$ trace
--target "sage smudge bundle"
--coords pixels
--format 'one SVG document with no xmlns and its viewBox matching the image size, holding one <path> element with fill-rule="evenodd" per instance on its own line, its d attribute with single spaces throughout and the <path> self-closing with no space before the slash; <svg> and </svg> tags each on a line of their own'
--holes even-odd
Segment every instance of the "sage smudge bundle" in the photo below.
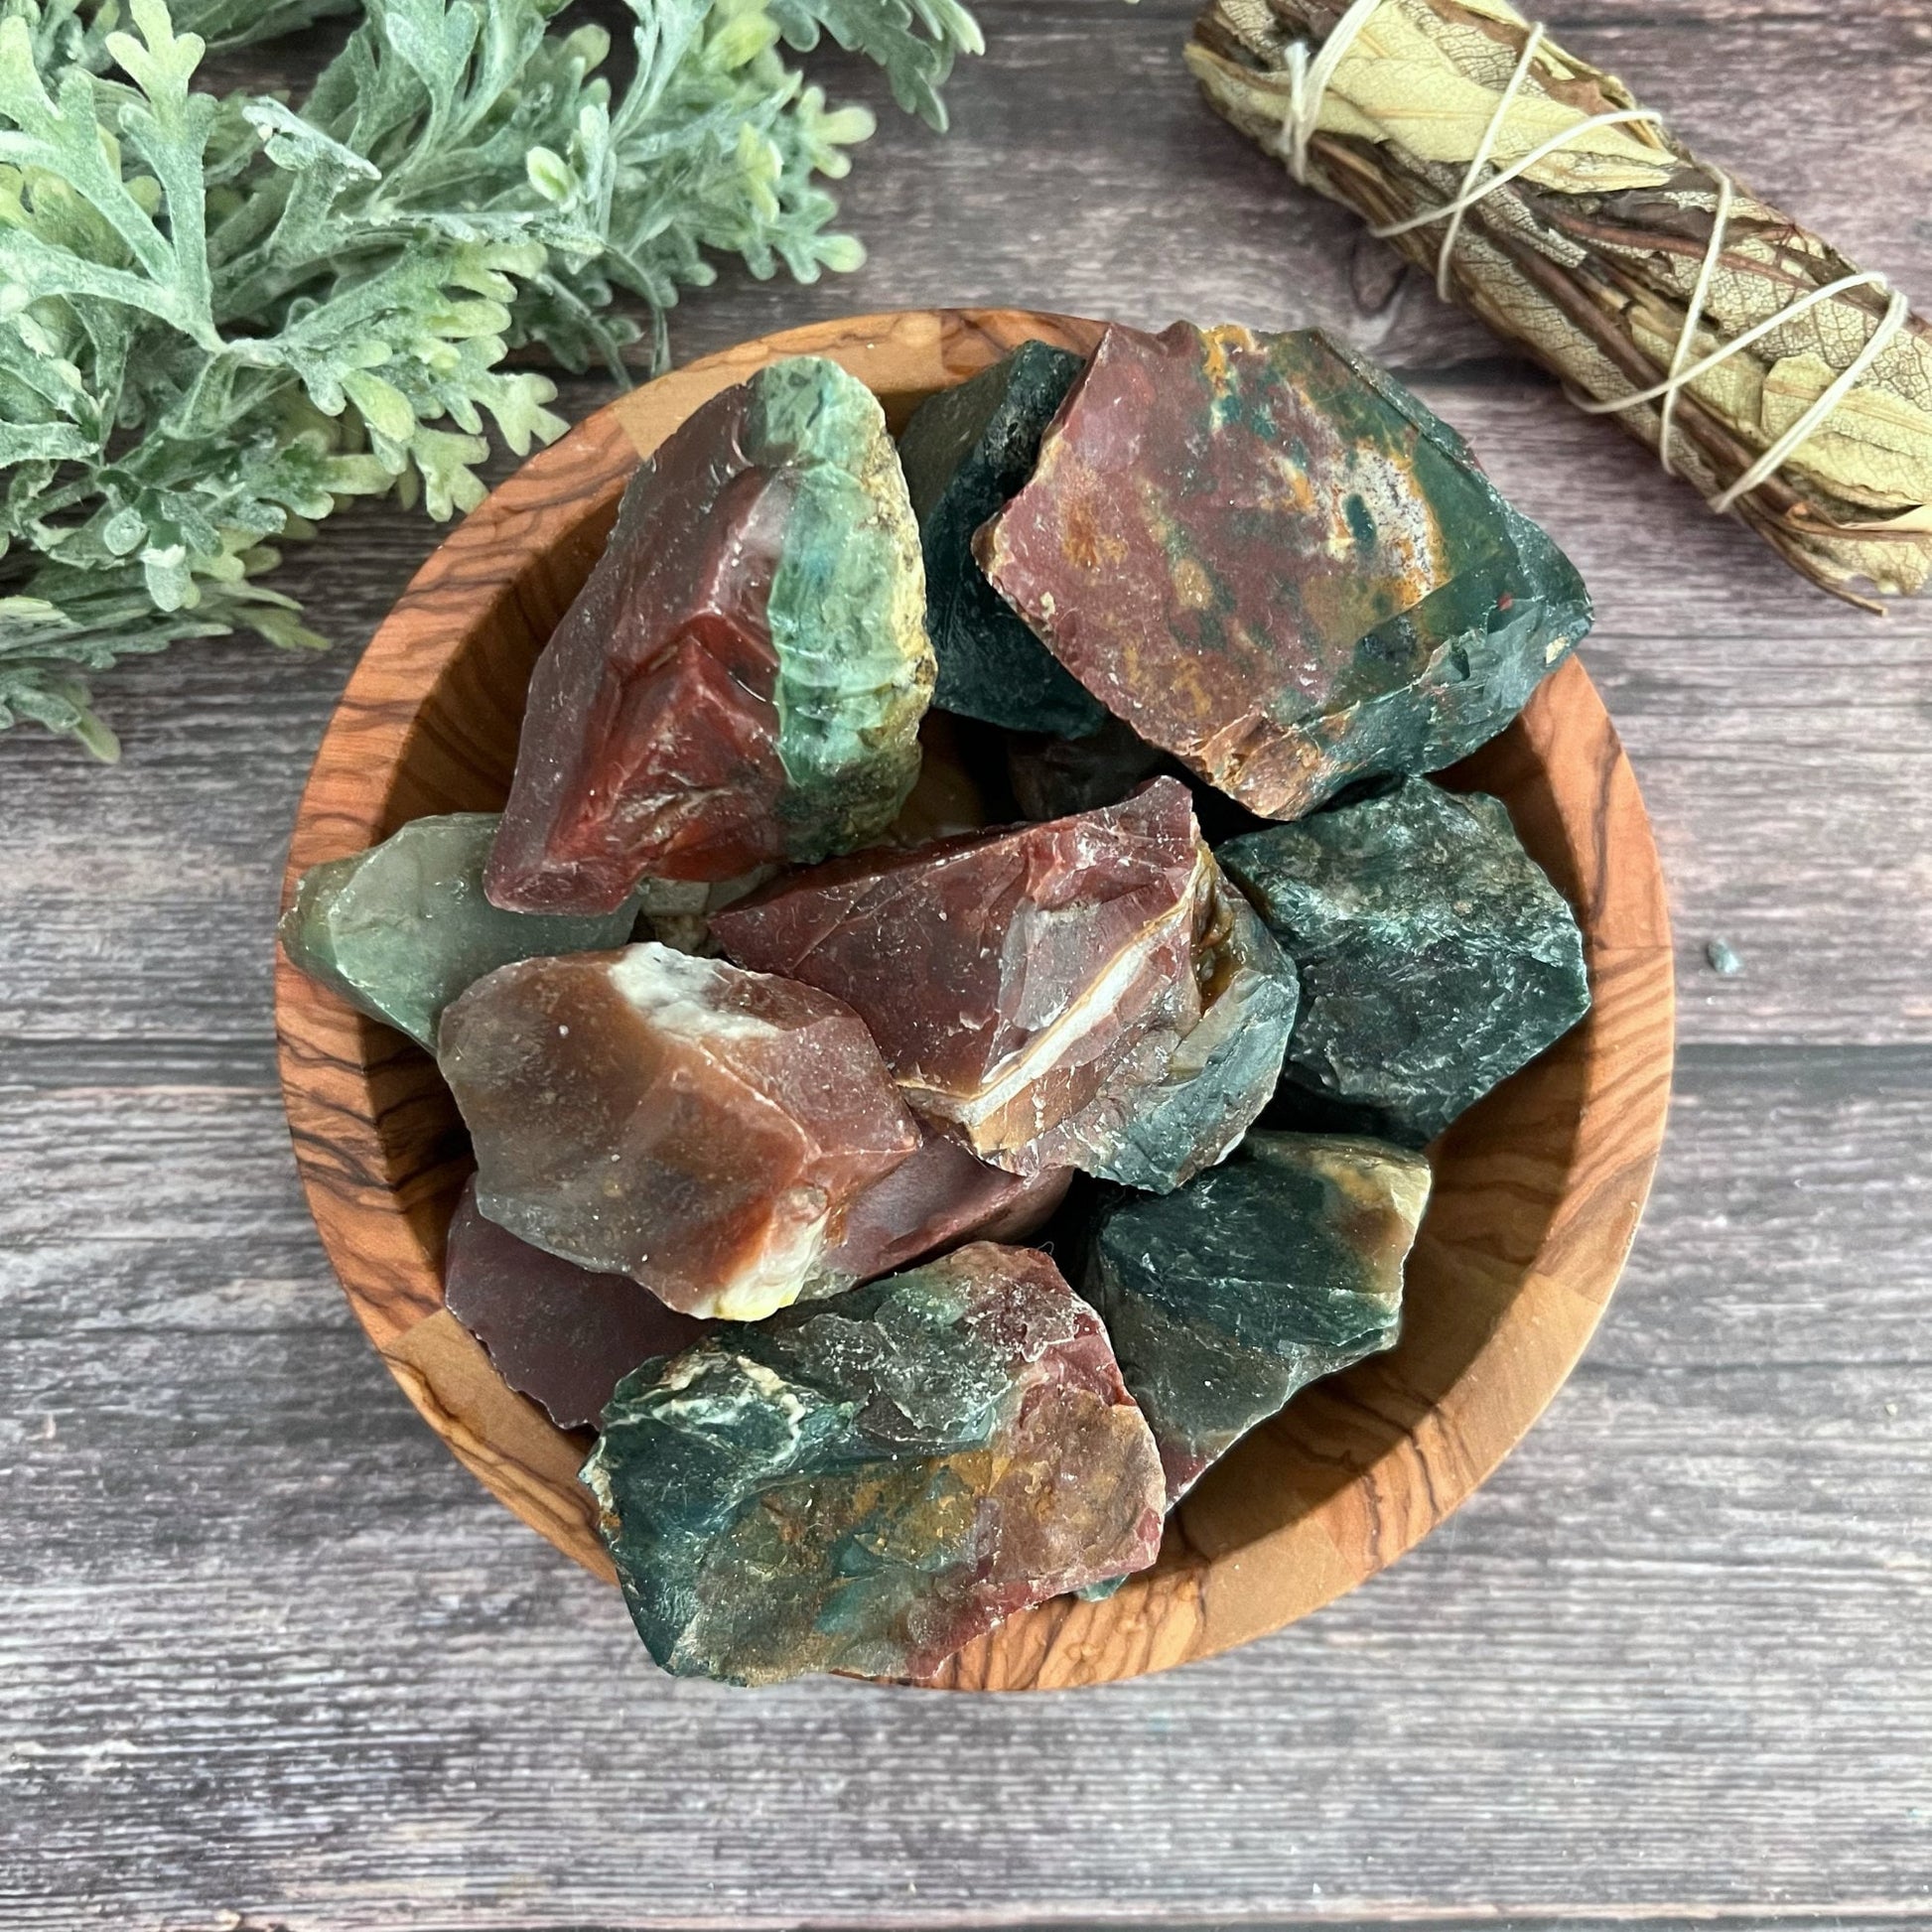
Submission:
<svg viewBox="0 0 1932 1932">
<path fill-rule="evenodd" d="M 1186 54 L 1213 107 L 1309 185 L 1359 213 L 1452 298 L 1558 374 L 1581 407 L 1616 418 L 1720 510 L 1733 511 L 1814 584 L 1871 610 L 1877 598 L 1915 594 L 1932 576 L 1932 329 L 1887 285 L 1685 146 L 1616 79 L 1567 52 L 1500 0 L 1209 0 Z"/>
</svg>

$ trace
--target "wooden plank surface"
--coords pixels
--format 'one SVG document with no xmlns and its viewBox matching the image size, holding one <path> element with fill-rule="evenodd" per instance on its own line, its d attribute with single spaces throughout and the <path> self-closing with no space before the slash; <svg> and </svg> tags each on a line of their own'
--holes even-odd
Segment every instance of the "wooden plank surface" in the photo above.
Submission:
<svg viewBox="0 0 1932 1932">
<path fill-rule="evenodd" d="M 1189 8 L 1173 0 L 997 0 L 980 8 L 992 51 L 959 74 L 946 141 L 887 119 L 843 195 L 870 267 L 809 291 L 730 275 L 676 318 L 679 357 L 840 310 L 990 299 L 1124 317 L 1333 324 L 1401 364 L 1585 568 L 1602 615 L 1587 654 L 1643 780 L 1675 894 L 1685 1048 L 1672 1138 L 1630 1274 L 1583 1370 L 1521 1450 L 1457 1518 L 1381 1580 L 1285 1635 L 1165 1680 L 1035 1700 L 928 1699 L 823 1683 L 748 1697 L 656 1677 L 605 1592 L 491 1504 L 422 1428 L 352 1327 L 301 1209 L 274 1090 L 266 1002 L 274 888 L 300 778 L 357 645 L 434 539 L 429 526 L 386 512 L 343 517 L 288 572 L 345 642 L 332 657 L 286 661 L 248 644 L 192 646 L 103 685 L 128 760 L 105 774 L 23 733 L 0 748 L 0 1925 L 290 1929 L 1142 1923 L 1932 1926 L 1932 1400 L 1925 1393 L 1932 1127 L 1932 606 L 1875 623 L 1821 599 L 1417 290 L 1394 303 L 1345 216 L 1306 198 L 1198 107 L 1176 62 Z M 1932 299 L 1932 19 L 1921 0 L 1567 0 L 1552 28 L 1668 109 L 1693 141 Z M 1729 980 L 1703 965 L 1716 936 L 1745 961 Z"/>
</svg>

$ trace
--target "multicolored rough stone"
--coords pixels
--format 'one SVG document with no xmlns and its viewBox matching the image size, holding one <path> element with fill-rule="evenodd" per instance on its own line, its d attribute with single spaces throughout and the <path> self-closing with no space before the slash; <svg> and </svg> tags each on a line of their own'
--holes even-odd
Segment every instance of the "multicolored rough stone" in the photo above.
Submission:
<svg viewBox="0 0 1932 1932">
<path fill-rule="evenodd" d="M 1136 731 L 1264 818 L 1294 819 L 1363 776 L 1434 769 L 1462 757 L 1501 729 L 1589 626 L 1589 604 L 1579 576 L 1546 535 L 1503 502 L 1458 437 L 1391 378 L 1317 331 L 1276 336 L 1176 324 L 1159 338 L 1113 327 L 1042 443 L 1035 476 L 976 539 L 989 580 L 1085 687 Z"/>
<path fill-rule="evenodd" d="M 1165 1490 L 1156 1445 L 1123 1386 L 1102 1324 L 1042 1254 L 977 1243 L 928 1266 L 748 1328 L 721 1330 L 681 1356 L 626 1377 L 606 1412 L 604 1433 L 584 1471 L 634 1621 L 653 1658 L 670 1673 L 758 1685 L 828 1670 L 917 1678 L 1006 1617 L 1047 1597 L 1150 1565 L 1158 1552 Z"/>
<path fill-rule="evenodd" d="M 986 1161 L 1025 1175 L 1081 1161 L 1090 1122 L 1110 1128 L 1129 1094 L 1159 1079 L 1201 1015 L 1192 946 L 1212 864 L 1196 830 L 1185 787 L 1161 778 L 1119 806 L 1040 826 L 1010 828 L 905 852 L 862 853 L 783 881 L 712 921 L 715 937 L 731 959 L 832 991 L 865 1019 L 911 1108 Z"/>
<path fill-rule="evenodd" d="M 1376 797 L 1232 840 L 1217 855 L 1300 967 L 1304 1000 L 1288 1051 L 1279 1116 L 1285 1123 L 1352 1129 L 1419 1146 L 1581 1021 L 1590 1004 L 1581 932 L 1569 905 L 1520 843 L 1503 802 L 1483 794 L 1452 794 L 1423 779 L 1411 779 Z"/>
<path fill-rule="evenodd" d="M 418 818 L 366 851 L 312 867 L 300 879 L 293 902 L 277 928 L 289 961 L 370 1017 L 385 1022 L 434 1051 L 437 1019 L 445 1007 L 477 979 L 517 959 L 622 945 L 630 936 L 637 909 L 632 901 L 593 917 L 537 916 L 499 910 L 484 897 L 483 874 L 499 823 L 497 814 L 466 813 Z"/>
<path fill-rule="evenodd" d="M 1159 1443 L 1171 1506 L 1247 1431 L 1276 1413 L 1306 1384 L 1393 1344 L 1398 1335 L 1404 1264 L 1428 1199 L 1431 1170 L 1421 1156 L 1365 1139 L 1254 1132 L 1230 1160 L 1167 1196 L 1121 1195 L 1102 1205 L 1089 1239 L 1083 1291 L 1107 1323 L 1125 1377 Z"/>
<path fill-rule="evenodd" d="M 1027 482 L 1033 471 L 1043 431 L 1083 366 L 1079 356 L 1033 340 L 959 386 L 939 391 L 921 404 L 899 438 L 899 452 L 923 549 L 927 588 L 927 622 L 937 659 L 935 706 L 1010 729 L 1080 737 L 1105 723 L 1108 713 L 1055 659 L 991 586 L 971 551 L 974 534 Z"/>
<path fill-rule="evenodd" d="M 811 1281 L 851 1202 L 918 1149 L 920 1138 L 859 1017 L 821 991 L 648 943 L 614 952 L 520 962 L 481 980 L 444 1013 L 438 1059 L 472 1135 L 478 1164 L 477 1201 L 482 1213 L 526 1241 L 595 1271 L 625 1274 L 686 1314 L 754 1321 L 794 1301 Z"/>
<path fill-rule="evenodd" d="M 1275 1092 L 1298 1007 L 1297 972 L 1247 900 L 1215 869 L 1203 903 L 1206 919 L 1195 940 L 1196 973 L 1202 1000 L 1202 1018 L 1180 1041 L 1161 1078 L 1126 1097 L 1115 1118 L 1101 1122 L 1088 1110 L 1079 1165 L 1099 1177 L 1153 1192 L 1168 1192 L 1226 1158 L 1264 1111 Z"/>
<path fill-rule="evenodd" d="M 527 1244 L 483 1216 L 476 1206 L 474 1178 L 466 1187 L 448 1229 L 444 1274 L 444 1304 L 484 1348 L 508 1387 L 535 1401 L 563 1428 L 594 1428 L 620 1379 L 646 1360 L 677 1353 L 702 1338 L 712 1325 L 671 1310 L 627 1276 L 593 1272 Z"/>
<path fill-rule="evenodd" d="M 731 880 L 767 861 L 810 862 L 880 836 L 918 773 L 917 728 L 933 683 L 917 533 L 880 404 L 862 384 L 826 359 L 800 356 L 772 364 L 703 405 L 649 458 L 626 488 L 610 545 L 539 659 L 530 687 L 515 776 L 486 879 L 491 900 L 513 910 L 591 912 L 613 909 L 644 879 Z"/>
</svg>

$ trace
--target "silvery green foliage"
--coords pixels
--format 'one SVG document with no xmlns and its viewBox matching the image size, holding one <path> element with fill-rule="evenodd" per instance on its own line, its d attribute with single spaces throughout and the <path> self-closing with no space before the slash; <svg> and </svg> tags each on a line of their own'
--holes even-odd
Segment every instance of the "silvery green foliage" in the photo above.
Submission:
<svg viewBox="0 0 1932 1932">
<path fill-rule="evenodd" d="M 561 432 L 548 377 L 501 366 L 510 349 L 534 345 L 569 367 L 621 367 L 636 326 L 614 310 L 625 296 L 651 315 L 661 361 L 664 312 L 731 252 L 761 276 L 857 267 L 859 244 L 827 227 L 837 208 L 816 178 L 840 178 L 873 122 L 864 108 L 834 109 L 785 63 L 780 47 L 810 48 L 821 31 L 882 64 L 901 104 L 943 126 L 938 90 L 955 52 L 979 49 L 977 29 L 954 0 L 633 0 L 635 73 L 617 96 L 601 74 L 608 35 L 556 23 L 564 0 L 364 0 L 359 21 L 301 105 L 195 86 L 207 46 L 237 47 L 356 7 L 328 0 L 0 0 L 0 727 L 30 719 L 112 758 L 115 740 L 90 710 L 86 673 L 183 638 L 246 628 L 285 648 L 321 644 L 290 601 L 257 582 L 283 540 L 305 536 L 345 497 L 392 491 L 444 518 L 479 501 L 490 430 L 518 455 Z"/>
</svg>

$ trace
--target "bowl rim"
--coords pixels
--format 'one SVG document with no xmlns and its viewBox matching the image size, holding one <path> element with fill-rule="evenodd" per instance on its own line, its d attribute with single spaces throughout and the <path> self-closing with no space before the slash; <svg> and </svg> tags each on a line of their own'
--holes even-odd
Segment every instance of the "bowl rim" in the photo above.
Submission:
<svg viewBox="0 0 1932 1932">
<path fill-rule="evenodd" d="M 1511 1298 L 1454 1381 L 1402 1425 L 1398 1438 L 1290 1524 L 1243 1540 L 1205 1483 L 1172 1523 L 1161 1563 L 1103 1604 L 1057 1599 L 1017 1616 L 955 1658 L 933 1683 L 971 1689 L 1044 1688 L 1111 1681 L 1205 1657 L 1281 1628 L 1363 1582 L 1418 1542 L 1485 1480 L 1554 1397 L 1594 1331 L 1632 1242 L 1662 1144 L 1673 1062 L 1674 976 L 1665 884 L 1634 775 L 1594 687 L 1575 657 L 1541 685 L 1502 755 L 1535 765 L 1547 782 L 1576 876 L 1594 1004 L 1588 1021 L 1565 1043 L 1578 1112 L 1560 1197 Z M 599 409 L 508 477 L 432 552 L 372 638 L 329 721 L 296 815 L 282 900 L 309 865 L 362 849 L 387 834 L 392 784 L 411 749 L 428 693 L 519 584 L 566 519 L 616 497 L 631 471 L 698 403 L 781 355 L 828 354 L 868 382 L 897 416 L 927 392 L 959 382 L 1031 336 L 1089 352 L 1105 324 L 1042 312 L 961 309 L 888 312 L 808 325 L 743 343 L 660 377 Z M 589 1571 L 616 1580 L 576 1474 L 583 1447 L 502 1383 L 483 1351 L 442 1307 L 439 1210 L 448 1174 L 389 1173 L 370 1087 L 370 1071 L 422 1054 L 292 967 L 276 948 L 277 1054 L 297 1165 L 327 1254 L 369 1340 L 429 1425 L 500 1501 Z"/>
</svg>

